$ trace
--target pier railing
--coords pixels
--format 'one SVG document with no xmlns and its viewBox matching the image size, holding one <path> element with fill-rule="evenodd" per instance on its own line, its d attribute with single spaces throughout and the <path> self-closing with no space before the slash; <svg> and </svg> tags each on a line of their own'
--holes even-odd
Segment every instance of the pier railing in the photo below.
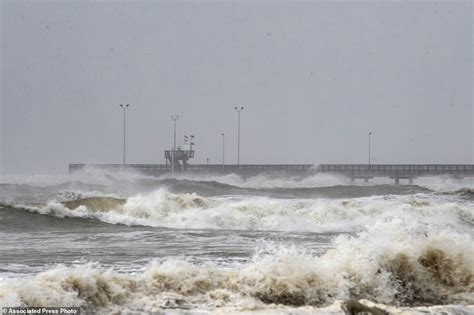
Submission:
<svg viewBox="0 0 474 315">
<path fill-rule="evenodd" d="M 197 173 L 204 172 L 246 173 L 275 172 L 288 172 L 305 173 L 310 171 L 315 166 L 311 164 L 239 164 L 241 165 L 233 164 L 190 164 L 192 165 L 187 165 L 186 172 L 193 172 Z M 73 172 L 87 168 L 95 168 L 107 170 L 134 170 L 152 174 L 159 173 L 171 172 L 171 164 L 89 164 L 69 164 L 69 172 Z M 178 168 L 174 168 L 175 172 L 179 173 L 181 170 Z"/>
<path fill-rule="evenodd" d="M 351 178 L 352 181 L 358 178 L 362 178 L 366 181 L 375 177 L 387 177 L 395 180 L 395 184 L 399 184 L 400 179 L 407 179 L 411 185 L 416 177 L 435 176 L 439 176 L 444 175 L 456 178 L 470 177 L 474 177 L 474 165 L 470 164 L 370 164 L 321 164 L 316 169 L 317 172 L 324 173 L 340 174 Z"/>
<path fill-rule="evenodd" d="M 372 165 L 364 164 L 320 164 L 316 169 L 323 172 L 339 172 L 356 171 L 379 172 L 392 172 L 396 171 L 411 172 L 424 172 L 428 173 L 431 172 L 435 173 L 444 172 L 474 172 L 474 165 L 470 164 L 370 164 Z"/>
<path fill-rule="evenodd" d="M 349 177 L 353 180 L 361 178 L 367 181 L 375 177 L 384 177 L 393 178 L 398 185 L 400 179 L 408 179 L 409 183 L 413 183 L 413 179 L 424 176 L 434 176 L 445 175 L 458 178 L 467 177 L 474 177 L 474 164 L 370 164 L 321 164 L 316 166 L 311 164 L 243 164 L 239 165 L 233 164 L 193 164 L 181 169 L 175 167 L 174 172 L 179 173 L 183 172 L 190 173 L 208 173 L 227 174 L 234 173 L 246 176 L 250 176 L 263 173 L 276 173 L 303 176 L 319 173 L 329 173 L 341 175 Z M 147 175 L 158 176 L 171 172 L 171 165 L 162 164 L 69 164 L 69 172 L 74 172 L 89 167 L 107 170 L 133 170 Z"/>
</svg>

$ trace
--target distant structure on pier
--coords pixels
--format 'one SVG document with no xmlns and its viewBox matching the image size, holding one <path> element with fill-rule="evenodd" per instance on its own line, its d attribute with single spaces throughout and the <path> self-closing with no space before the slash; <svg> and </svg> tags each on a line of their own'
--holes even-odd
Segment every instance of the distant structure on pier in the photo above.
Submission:
<svg viewBox="0 0 474 315">
<path fill-rule="evenodd" d="M 184 150 L 180 147 L 176 148 L 178 149 L 166 150 L 165 151 L 165 155 L 166 163 L 170 165 L 170 166 L 174 166 L 175 170 L 180 171 L 186 171 L 188 170 L 189 160 L 190 159 L 194 157 L 194 150 Z"/>
<path fill-rule="evenodd" d="M 188 170 L 189 160 L 194 157 L 194 152 L 193 148 L 194 142 L 194 135 L 186 136 L 184 138 L 184 143 L 183 147 L 179 147 L 169 150 L 165 150 L 165 158 L 166 164 L 171 166 L 172 171 L 179 171 L 183 172 Z"/>
</svg>

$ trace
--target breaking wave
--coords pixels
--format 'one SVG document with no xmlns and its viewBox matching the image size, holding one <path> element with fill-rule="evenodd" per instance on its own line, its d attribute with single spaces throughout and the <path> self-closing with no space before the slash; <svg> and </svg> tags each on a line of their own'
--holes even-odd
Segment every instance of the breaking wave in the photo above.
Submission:
<svg viewBox="0 0 474 315">
<path fill-rule="evenodd" d="M 204 174 L 177 174 L 176 178 L 183 180 L 199 181 L 206 182 L 216 182 L 242 188 L 270 189 L 275 188 L 311 188 L 341 186 L 356 186 L 393 185 L 393 180 L 386 178 L 374 178 L 368 183 L 360 181 L 351 182 L 350 178 L 341 175 L 325 173 L 312 173 L 310 172 L 304 175 L 298 176 L 262 174 L 246 177 L 235 174 L 222 175 Z M 460 179 L 447 176 L 437 176 L 435 177 L 421 177 L 416 179 L 415 184 L 426 189 L 440 192 L 447 191 L 452 191 L 474 186 L 474 178 L 470 177 Z M 169 179 L 169 175 L 163 175 L 160 179 Z"/>
<path fill-rule="evenodd" d="M 156 261 L 137 274 L 120 273 L 112 269 L 105 269 L 94 263 L 71 266 L 61 265 L 26 279 L 5 279 L 0 285 L 0 306 L 74 306 L 104 313 L 123 311 L 154 311 L 173 308 L 184 309 L 200 308 L 209 310 L 228 307 L 240 310 L 256 310 L 275 305 L 324 307 L 340 301 L 365 299 L 386 305 L 409 306 L 457 303 L 462 304 L 474 304 L 474 251 L 472 238 L 452 232 L 430 231 L 426 233 L 418 233 L 416 226 L 407 227 L 404 222 L 377 223 L 367 230 L 354 236 L 339 236 L 335 241 L 335 248 L 318 257 L 298 247 L 268 246 L 257 251 L 251 262 L 227 267 L 212 264 L 198 265 L 182 260 Z"/>
<path fill-rule="evenodd" d="M 174 193 L 184 193 L 193 192 L 206 197 L 229 195 L 239 195 L 262 196 L 284 199 L 289 198 L 344 198 L 391 194 L 398 195 L 405 195 L 419 193 L 428 193 L 432 190 L 417 186 L 376 185 L 372 186 L 362 185 L 342 185 L 318 187 L 302 187 L 286 188 L 282 187 L 268 188 L 244 188 L 214 181 L 202 181 L 183 179 L 167 178 L 163 179 L 141 179 L 134 182 L 120 181 L 108 186 L 73 181 L 49 186 L 39 186 L 8 184 L 0 184 L 0 200 L 23 200 L 43 202 L 53 198 L 63 200 L 74 198 L 106 195 L 111 197 L 126 196 L 131 196 L 141 193 L 150 192 L 160 188 L 164 188 Z"/>
<path fill-rule="evenodd" d="M 95 196 L 64 201 L 51 201 L 44 205 L 34 204 L 24 205 L 9 203 L 2 205 L 36 213 L 58 217 L 89 218 L 96 219 L 107 223 L 175 228 L 198 229 L 258 230 L 323 232 L 332 231 L 352 231 L 378 221 L 388 221 L 399 218 L 408 222 L 413 221 L 422 222 L 435 226 L 458 226 L 467 225 L 470 229 L 474 223 L 474 210 L 470 204 L 433 194 L 420 194 L 404 196 L 389 195 L 344 199 L 277 199 L 265 197 L 233 196 L 205 197 L 193 193 L 176 194 L 160 188 L 150 193 L 140 194 L 124 199 L 107 196 L 103 197 Z"/>
<path fill-rule="evenodd" d="M 235 174 L 222 175 L 204 174 L 178 174 L 176 177 L 180 179 L 199 181 L 216 182 L 242 188 L 255 188 L 259 189 L 264 188 L 291 188 L 324 187 L 340 185 L 350 185 L 350 179 L 340 176 L 329 174 L 315 174 L 309 173 L 305 176 L 288 176 L 263 174 L 245 177 Z M 163 179 L 169 178 L 167 174 L 161 177 Z"/>
<path fill-rule="evenodd" d="M 456 191 L 455 190 L 455 194 L 465 197 L 470 198 L 474 198 L 474 188 L 463 188 Z"/>
<path fill-rule="evenodd" d="M 315 188 L 339 186 L 367 186 L 393 184 L 393 180 L 378 178 L 373 179 L 370 183 L 359 182 L 353 183 L 347 177 L 331 174 L 309 172 L 300 176 L 294 176 L 278 174 L 263 174 L 247 177 L 243 177 L 236 174 L 221 175 L 211 174 L 175 174 L 177 178 L 170 178 L 168 174 L 158 178 L 146 175 L 133 170 L 116 170 L 112 171 L 94 167 L 86 167 L 80 171 L 65 175 L 34 175 L 30 176 L 12 175 L 3 175 L 0 181 L 0 188 L 5 185 L 15 185 L 14 189 L 30 188 L 69 189 L 80 190 L 84 188 L 97 190 L 114 188 L 125 189 L 152 187 L 156 189 L 156 185 L 168 185 L 193 191 L 193 187 L 200 189 L 207 183 L 209 190 L 215 189 L 219 190 L 230 189 L 245 191 L 245 189 L 269 189 L 278 188 L 283 189 L 306 188 Z M 419 177 L 414 182 L 421 187 L 440 192 L 460 190 L 466 188 L 471 190 L 474 185 L 474 178 L 455 179 L 447 176 L 440 176 L 436 177 Z"/>
</svg>

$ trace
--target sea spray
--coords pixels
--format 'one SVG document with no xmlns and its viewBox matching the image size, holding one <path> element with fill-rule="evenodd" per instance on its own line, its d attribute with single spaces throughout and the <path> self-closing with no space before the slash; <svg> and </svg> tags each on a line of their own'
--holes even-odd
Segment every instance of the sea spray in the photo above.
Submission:
<svg viewBox="0 0 474 315">
<path fill-rule="evenodd" d="M 400 222 L 378 224 L 354 236 L 342 236 L 335 239 L 335 248 L 319 257 L 304 249 L 293 246 L 270 245 L 257 251 L 252 260 L 248 263 L 225 267 L 210 264 L 198 265 L 182 260 L 169 260 L 152 262 L 142 273 L 120 273 L 111 269 L 105 269 L 94 263 L 72 266 L 57 266 L 47 271 L 25 279 L 3 280 L 0 286 L 0 306 L 58 306 L 62 305 L 77 306 L 90 310 L 105 312 L 124 310 L 140 310 L 147 311 L 170 308 L 192 308 L 213 309 L 223 307 L 246 308 L 264 307 L 276 304 L 297 307 L 303 306 L 324 307 L 340 300 L 365 299 L 386 305 L 407 306 L 430 304 L 474 304 L 474 250 L 471 237 L 449 231 L 433 231 L 417 232 L 415 225 L 408 227 Z"/>
<path fill-rule="evenodd" d="M 164 189 L 159 189 L 149 193 L 138 194 L 126 199 L 111 197 L 92 197 L 70 200 L 64 202 L 53 200 L 44 205 L 25 205 L 10 203 L 4 205 L 41 214 L 75 218 L 79 217 L 96 219 L 107 223 L 174 228 L 199 229 L 233 229 L 307 232 L 354 231 L 379 221 L 390 221 L 396 218 L 408 222 L 415 221 L 434 227 L 459 227 L 469 232 L 474 224 L 474 208 L 467 202 L 461 202 L 458 197 L 432 194 L 419 194 L 407 196 L 395 196 L 391 195 L 344 199 L 279 199 L 264 197 L 235 196 L 203 197 L 194 193 L 176 194 Z"/>
</svg>

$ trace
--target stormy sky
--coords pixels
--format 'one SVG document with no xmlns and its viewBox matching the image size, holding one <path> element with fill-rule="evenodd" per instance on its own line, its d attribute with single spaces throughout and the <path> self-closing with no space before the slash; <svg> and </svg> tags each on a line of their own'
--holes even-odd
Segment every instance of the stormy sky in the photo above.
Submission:
<svg viewBox="0 0 474 315">
<path fill-rule="evenodd" d="M 234 106 L 245 106 L 241 119 L 241 163 L 367 163 L 368 132 L 372 131 L 372 163 L 473 163 L 472 55 L 473 6 L 471 2 L 392 1 L 388 2 L 300 1 L 10 1 L 2 0 L 1 5 L 1 170 L 2 174 L 66 172 L 68 163 L 122 163 L 122 111 L 118 104 L 130 104 L 127 114 L 127 163 L 164 163 L 164 150 L 173 146 L 172 114 L 178 115 L 178 145 L 186 134 L 195 134 L 196 156 L 192 163 L 222 163 L 222 132 L 226 138 L 226 163 L 236 163 L 237 115 Z"/>
</svg>

